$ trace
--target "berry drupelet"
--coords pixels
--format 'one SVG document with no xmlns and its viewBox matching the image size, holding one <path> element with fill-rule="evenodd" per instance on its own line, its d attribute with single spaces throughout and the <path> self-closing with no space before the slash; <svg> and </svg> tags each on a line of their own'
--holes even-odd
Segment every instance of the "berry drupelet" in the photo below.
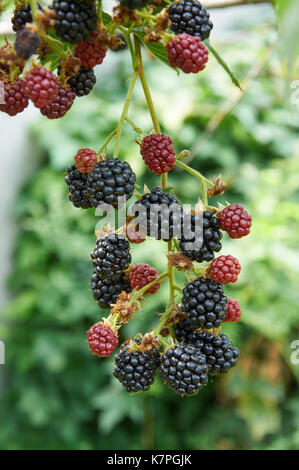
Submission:
<svg viewBox="0 0 299 470">
<path fill-rule="evenodd" d="M 80 68 L 76 75 L 69 78 L 67 82 L 71 89 L 75 92 L 78 97 L 81 97 L 89 94 L 92 90 L 96 82 L 96 78 L 93 69 L 85 67 L 80 67 Z"/>
<path fill-rule="evenodd" d="M 133 205 L 131 209 L 132 214 L 140 220 L 139 227 L 141 233 L 146 231 L 147 235 L 159 240 L 168 241 L 182 232 L 181 231 L 182 209 L 174 195 L 164 192 L 160 187 L 154 187 L 150 193 L 145 193 L 140 200 Z"/>
<path fill-rule="evenodd" d="M 252 221 L 252 218 L 244 208 L 244 207 L 238 204 L 231 204 L 219 212 L 219 216 L 220 226 L 222 230 L 226 231 L 231 238 L 241 238 L 249 234 Z"/>
<path fill-rule="evenodd" d="M 150 387 L 154 381 L 160 357 L 157 349 L 155 347 L 150 351 L 144 351 L 140 350 L 140 340 L 133 340 L 125 343 L 122 347 L 119 353 L 115 358 L 115 366 L 113 374 L 127 390 L 130 393 L 149 390 Z"/>
<path fill-rule="evenodd" d="M 133 266 L 128 275 L 129 280 L 132 288 L 140 289 L 155 280 L 159 276 L 159 272 L 154 268 L 144 263 L 140 263 L 134 266 Z M 153 294 L 157 292 L 161 286 L 161 282 L 158 282 L 152 286 L 143 293 L 145 294 Z"/>
<path fill-rule="evenodd" d="M 79 171 L 74 164 L 67 169 L 67 176 L 65 177 L 65 181 L 68 186 L 69 195 L 69 199 L 75 207 L 80 208 L 86 209 L 92 207 L 91 195 L 86 185 L 87 179 L 87 175 L 79 172 Z"/>
<path fill-rule="evenodd" d="M 167 172 L 174 168 L 175 164 L 175 152 L 173 147 L 172 140 L 169 136 L 162 134 L 152 134 L 145 137 L 142 142 L 140 152 L 146 165 L 153 173 L 158 174 L 162 174 Z"/>
<path fill-rule="evenodd" d="M 83 148 L 85 149 L 79 149 L 75 157 L 75 164 L 78 170 L 82 173 L 88 173 L 92 171 L 95 165 L 98 161 L 98 158 L 96 152 L 88 148 Z"/>
<path fill-rule="evenodd" d="M 222 246 L 220 242 L 222 235 L 219 229 L 220 225 L 218 217 L 216 217 L 214 212 L 206 211 L 201 214 L 195 214 L 191 216 L 185 216 L 184 220 L 185 224 L 184 223 L 183 231 L 179 245 L 182 254 L 197 262 L 210 261 L 215 257 L 214 252 L 217 252 L 221 250 Z M 203 242 L 202 243 L 201 247 L 192 249 L 188 245 L 196 242 L 197 243 Z M 202 226 L 202 232 L 199 236 L 195 234 L 200 230 Z"/>
<path fill-rule="evenodd" d="M 198 73 L 204 69 L 208 60 L 209 51 L 204 44 L 198 37 L 191 36 L 188 34 L 184 33 L 173 38 L 166 46 L 168 53 L 168 59 L 171 66 L 175 68 L 178 67 L 185 73 Z"/>
<path fill-rule="evenodd" d="M 89 346 L 93 354 L 97 355 L 101 357 L 107 357 L 111 355 L 118 345 L 118 339 L 117 334 L 108 323 L 98 322 L 91 327 L 88 331 L 88 340 Z"/>
<path fill-rule="evenodd" d="M 71 107 L 75 99 L 76 95 L 72 90 L 64 88 L 59 85 L 58 88 L 58 93 L 56 99 L 51 103 L 45 107 L 40 110 L 43 115 L 50 119 L 55 119 L 62 118 L 67 112 Z"/>
<path fill-rule="evenodd" d="M 167 350 L 161 357 L 160 371 L 166 383 L 180 395 L 196 395 L 202 387 L 207 384 L 208 380 L 207 372 L 208 372 L 205 356 L 198 351 L 192 344 L 178 343 L 177 345 Z"/>
<path fill-rule="evenodd" d="M 26 23 L 32 23 L 33 17 L 32 19 L 32 15 L 31 6 L 28 4 L 22 4 L 24 5 L 15 8 L 13 16 L 11 20 L 12 24 L 12 30 L 16 32 L 20 31 L 24 27 Z"/>
<path fill-rule="evenodd" d="M 124 237 L 115 233 L 111 233 L 102 238 L 97 239 L 95 247 L 91 255 L 92 262 L 95 270 L 102 279 L 114 279 L 120 277 L 124 271 L 129 267 L 131 261 L 131 257 L 129 249 L 129 243 L 124 238 Z"/>
<path fill-rule="evenodd" d="M 227 302 L 225 318 L 224 317 L 223 322 L 231 322 L 235 323 L 236 322 L 240 319 L 241 315 L 241 311 L 239 302 L 237 300 L 233 299 L 230 297 L 228 297 L 228 301 Z"/>
<path fill-rule="evenodd" d="M 25 86 L 25 92 L 37 108 L 43 108 L 52 103 L 57 97 L 58 91 L 57 78 L 54 74 L 43 67 L 35 67 L 29 71 L 24 80 Z"/>
<path fill-rule="evenodd" d="M 202 331 L 196 331 L 188 335 L 187 341 L 195 346 L 197 350 L 201 351 L 205 355 L 210 375 L 219 375 L 227 372 L 236 365 L 239 355 L 239 350 L 232 345 L 232 343 L 225 334 L 221 333 L 216 335 L 211 332 L 200 330 Z"/>
<path fill-rule="evenodd" d="M 19 113 L 23 112 L 28 105 L 29 99 L 25 93 L 25 88 L 23 80 L 19 79 L 12 83 L 8 82 L 8 83 L 4 82 L 4 103 L 0 105 L 0 111 L 4 112 L 10 116 L 14 116 Z"/>
<path fill-rule="evenodd" d="M 237 280 L 241 270 L 241 266 L 237 258 L 232 257 L 234 256 L 229 255 L 225 256 L 223 255 L 215 259 L 214 259 L 209 267 L 209 277 L 218 283 L 225 284 L 231 283 L 235 283 Z"/>
<path fill-rule="evenodd" d="M 186 315 L 187 319 L 196 327 L 206 328 L 204 329 L 218 328 L 225 316 L 227 298 L 224 294 L 222 285 L 218 284 L 212 280 L 199 277 L 195 281 L 191 282 L 183 289 L 182 306 L 182 310 Z"/>
<path fill-rule="evenodd" d="M 91 278 L 91 286 L 93 297 L 97 302 L 100 308 L 107 309 L 111 308 L 111 306 L 117 302 L 117 298 L 120 293 L 124 291 L 130 293 L 132 289 L 129 282 L 128 282 L 123 274 L 119 277 L 111 279 L 101 279 L 98 273 L 94 271 Z"/>
<path fill-rule="evenodd" d="M 208 38 L 213 27 L 213 25 L 209 18 L 210 16 L 205 7 L 197 0 L 181 0 L 174 3 L 170 6 L 168 11 L 171 24 L 170 28 L 177 34 L 184 33 L 198 37 L 203 40 Z"/>
<path fill-rule="evenodd" d="M 55 29 L 56 33 L 63 41 L 75 44 L 79 42 L 88 40 L 90 38 L 91 34 L 97 27 L 97 14 L 95 5 L 92 0 L 54 0 L 52 8 L 55 10 Z"/>
<path fill-rule="evenodd" d="M 186 318 L 179 321 L 180 322 L 173 323 L 173 327 L 175 332 L 175 338 L 180 342 L 186 342 L 186 338 L 187 339 L 189 334 L 194 332 L 195 328 L 194 324 L 189 320 Z"/>
<path fill-rule="evenodd" d="M 93 206 L 96 207 L 102 204 L 107 204 L 111 205 L 115 208 L 117 208 L 124 204 L 132 196 L 134 189 L 136 180 L 136 176 L 127 162 L 122 161 L 118 158 L 108 158 L 97 163 L 89 175 L 88 184 L 93 194 Z"/>
</svg>

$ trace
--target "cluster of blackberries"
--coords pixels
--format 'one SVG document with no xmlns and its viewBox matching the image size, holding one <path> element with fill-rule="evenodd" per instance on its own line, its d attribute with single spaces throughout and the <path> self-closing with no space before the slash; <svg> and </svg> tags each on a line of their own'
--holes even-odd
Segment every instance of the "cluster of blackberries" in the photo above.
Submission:
<svg viewBox="0 0 299 470">
<path fill-rule="evenodd" d="M 109 209 L 108 205 L 117 208 L 122 207 L 133 194 L 136 177 L 129 164 L 117 158 L 109 158 L 105 160 L 98 161 L 97 157 L 95 152 L 89 149 L 80 149 L 75 157 L 76 165 L 73 165 L 68 168 L 65 180 L 68 186 L 69 198 L 75 207 L 87 208 L 96 207 L 102 205 L 106 211 Z"/>
</svg>

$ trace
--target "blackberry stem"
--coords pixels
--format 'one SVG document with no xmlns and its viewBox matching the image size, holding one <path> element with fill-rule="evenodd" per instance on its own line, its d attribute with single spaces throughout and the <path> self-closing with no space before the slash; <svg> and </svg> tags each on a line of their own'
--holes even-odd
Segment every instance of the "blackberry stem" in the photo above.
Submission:
<svg viewBox="0 0 299 470">
<path fill-rule="evenodd" d="M 139 296 L 140 296 L 147 290 L 158 282 L 162 280 L 167 277 L 168 277 L 168 271 L 166 271 L 152 281 L 137 291 L 135 293 L 130 300 L 130 304 L 131 304 L 136 300 L 137 300 Z"/>
<path fill-rule="evenodd" d="M 141 135 L 144 135 L 144 131 L 135 124 L 130 118 L 126 117 L 125 119 L 135 131 L 136 132 Z"/>
<path fill-rule="evenodd" d="M 112 131 L 106 139 L 104 143 L 100 148 L 97 153 L 97 155 L 100 155 L 103 150 L 106 150 L 106 148 L 108 144 L 116 134 L 117 130 L 118 129 L 116 129 Z"/>
<path fill-rule="evenodd" d="M 137 78 L 138 74 L 138 70 L 134 70 L 131 79 L 124 106 L 123 109 L 119 123 L 116 129 L 116 133 L 115 146 L 113 156 L 114 158 L 118 157 L 119 147 L 120 138 L 122 131 L 123 125 L 126 119 L 131 99 L 134 88 Z"/>
</svg>

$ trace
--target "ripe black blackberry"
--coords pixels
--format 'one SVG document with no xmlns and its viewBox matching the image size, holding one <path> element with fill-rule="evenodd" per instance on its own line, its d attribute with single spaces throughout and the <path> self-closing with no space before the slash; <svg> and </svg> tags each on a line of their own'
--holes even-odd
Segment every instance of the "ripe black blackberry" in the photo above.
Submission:
<svg viewBox="0 0 299 470">
<path fill-rule="evenodd" d="M 26 23 L 32 23 L 32 20 L 33 21 L 31 8 L 29 4 L 22 4 L 24 5 L 15 8 L 13 16 L 11 20 L 12 24 L 12 30 L 16 32 L 20 31 L 24 27 Z"/>
<path fill-rule="evenodd" d="M 139 9 L 144 7 L 148 4 L 151 3 L 152 0 L 120 0 L 120 3 L 121 5 L 130 9 Z"/>
<path fill-rule="evenodd" d="M 208 383 L 208 377 L 207 375 L 208 369 L 205 356 L 197 350 L 194 345 L 183 343 L 178 343 L 177 345 L 167 350 L 161 357 L 160 371 L 165 381 L 180 395 L 196 395 L 202 387 Z"/>
<path fill-rule="evenodd" d="M 125 269 L 126 270 L 129 266 L 131 261 L 131 256 L 129 250 L 129 244 L 124 237 L 115 233 L 111 233 L 102 238 L 97 239 L 95 247 L 91 255 L 92 262 L 95 270 L 102 279 L 115 279 L 120 277 Z"/>
<path fill-rule="evenodd" d="M 69 194 L 69 199 L 75 207 L 79 207 L 85 209 L 92 207 L 91 195 L 86 185 L 88 175 L 80 173 L 78 169 L 77 169 L 75 165 L 71 165 L 67 170 L 67 176 L 65 177 L 65 181 L 68 186 Z"/>
<path fill-rule="evenodd" d="M 214 212 L 210 211 L 206 211 L 201 214 L 195 214 L 190 217 L 185 216 L 184 220 L 188 222 L 185 223 L 181 239 L 179 245 L 182 254 L 197 262 L 210 261 L 215 257 L 214 252 L 219 252 L 222 247 L 220 241 L 222 237 L 222 233 L 219 229 L 220 226 L 218 217 L 216 217 Z M 200 248 L 189 249 L 188 245 L 196 240 L 197 243 L 202 243 Z M 199 230 L 200 234 L 197 233 Z"/>
<path fill-rule="evenodd" d="M 52 7 L 56 11 L 55 20 L 55 31 L 62 41 L 66 42 L 75 43 L 88 40 L 90 38 L 91 34 L 97 27 L 97 14 L 95 5 L 92 0 L 54 0 Z"/>
<path fill-rule="evenodd" d="M 225 334 L 221 333 L 215 335 L 211 332 L 201 330 L 190 333 L 186 339 L 187 342 L 191 343 L 206 356 L 206 361 L 211 375 L 219 375 L 227 372 L 236 365 L 239 356 L 239 352 L 238 348 L 233 347 L 232 343 Z"/>
<path fill-rule="evenodd" d="M 201 277 L 190 283 L 183 289 L 183 293 L 181 309 L 185 313 L 187 318 L 196 328 L 199 327 L 207 329 L 218 328 L 225 316 L 227 298 L 224 294 L 222 285 L 215 282 L 215 281 Z"/>
<path fill-rule="evenodd" d="M 181 342 L 185 342 L 189 334 L 193 333 L 195 329 L 195 325 L 186 318 L 176 323 L 173 323 L 173 327 L 175 332 L 175 336 L 178 341 Z"/>
<path fill-rule="evenodd" d="M 100 308 L 110 308 L 112 304 L 116 303 L 118 295 L 123 291 L 128 293 L 132 291 L 130 284 L 125 278 L 123 273 L 119 278 L 111 279 L 101 279 L 98 273 L 94 271 L 91 278 L 91 287 L 93 295 L 93 298 L 97 301 Z"/>
<path fill-rule="evenodd" d="M 157 349 L 154 348 L 150 351 L 139 351 L 140 340 L 135 340 L 124 343 L 119 353 L 115 358 L 115 366 L 113 374 L 116 377 L 129 393 L 149 390 L 150 387 L 154 381 L 157 369 L 160 362 L 160 356 Z"/>
<path fill-rule="evenodd" d="M 91 92 L 96 82 L 96 78 L 93 69 L 85 67 L 80 67 L 80 68 L 76 75 L 69 78 L 67 82 L 71 89 L 75 92 L 78 97 L 83 97 L 81 96 L 87 95 Z"/>
<path fill-rule="evenodd" d="M 182 209 L 174 195 L 164 192 L 160 187 L 154 187 L 150 193 L 145 193 L 140 200 L 133 205 L 131 209 L 132 215 L 138 218 L 140 232 L 146 232 L 148 236 L 150 236 L 158 240 L 168 241 L 179 234 L 181 230 Z M 146 220 L 143 220 L 143 215 L 146 215 Z M 147 214 L 143 214 L 145 210 Z"/>
<path fill-rule="evenodd" d="M 208 38 L 213 27 L 213 23 L 209 19 L 210 16 L 205 7 L 197 0 L 181 0 L 171 5 L 168 11 L 171 24 L 170 28 L 177 34 L 186 33 L 190 35 L 199 37 L 202 41 Z"/>
<path fill-rule="evenodd" d="M 132 196 L 136 180 L 136 176 L 128 163 L 116 158 L 108 158 L 107 160 L 103 160 L 97 163 L 89 174 L 88 185 L 92 191 L 93 195 L 93 202 L 94 208 L 105 203 L 111 205 L 116 208 L 118 208 L 118 204 L 121 206 Z"/>
</svg>

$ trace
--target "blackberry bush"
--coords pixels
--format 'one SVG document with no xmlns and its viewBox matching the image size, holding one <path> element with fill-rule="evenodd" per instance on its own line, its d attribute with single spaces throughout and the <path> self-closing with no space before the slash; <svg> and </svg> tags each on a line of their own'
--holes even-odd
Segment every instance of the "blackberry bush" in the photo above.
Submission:
<svg viewBox="0 0 299 470">
<path fill-rule="evenodd" d="M 180 396 L 195 395 L 207 382 L 207 373 L 218 375 L 224 373 L 236 364 L 239 352 L 220 330 L 223 321 L 237 322 L 241 314 L 238 301 L 226 297 L 222 285 L 236 281 L 240 270 L 239 261 L 230 255 L 213 258 L 221 249 L 222 229 L 233 239 L 249 235 L 252 219 L 240 204 L 212 205 L 211 199 L 224 193 L 226 185 L 218 175 L 211 180 L 185 163 L 190 154 L 187 148 L 178 152 L 175 141 L 161 130 L 144 69 L 141 44 L 162 61 L 188 74 L 201 72 L 208 64 L 208 54 L 212 53 L 236 85 L 237 79 L 212 45 L 203 41 L 208 38 L 213 27 L 206 9 L 196 0 L 177 0 L 171 3 L 151 0 L 121 0 L 114 7 L 111 15 L 104 11 L 101 0 L 54 0 L 48 9 L 40 7 L 36 0 L 17 1 L 11 20 L 16 35 L 9 37 L 0 49 L 0 80 L 4 85 L 4 98 L 0 110 L 13 117 L 23 111 L 31 100 L 45 118 L 59 119 L 68 112 L 77 96 L 82 97 L 91 93 L 96 82 L 96 67 L 102 63 L 109 50 L 118 51 L 128 47 L 132 61 L 132 72 L 119 122 L 96 150 L 85 148 L 77 149 L 73 164 L 66 169 L 65 181 L 69 199 L 77 209 L 102 209 L 109 217 L 102 217 L 91 256 L 92 272 L 90 285 L 92 294 L 100 309 L 110 310 L 106 318 L 101 318 L 87 331 L 88 343 L 92 353 L 100 357 L 109 357 L 118 345 L 118 329 L 134 319 L 148 294 L 158 294 L 161 285 L 166 279 L 169 285 L 169 297 L 155 327 L 149 332 L 124 342 L 115 358 L 114 375 L 129 393 L 148 390 L 153 382 L 158 369 L 166 383 Z M 131 142 L 139 145 L 143 161 L 132 162 L 133 167 L 143 164 L 156 175 L 160 175 L 160 181 L 151 189 L 136 182 L 136 176 L 121 149 L 123 126 L 130 126 L 132 133 Z M 161 273 L 153 266 L 141 262 L 131 266 L 130 244 L 146 243 L 148 236 L 162 242 L 165 255 L 165 269 Z M 198 199 L 194 209 L 184 208 L 176 195 L 168 174 L 178 168 L 195 177 L 198 184 L 192 195 Z M 129 116 L 130 104 L 139 77 L 152 121 L 150 128 L 143 129 Z M 174 89 L 168 101 L 170 108 L 176 98 Z M 9 8 L 12 2 L 4 1 L 1 12 Z M 128 211 L 127 203 L 133 195 L 136 199 Z M 186 199 L 190 190 L 186 183 Z"/>
</svg>

